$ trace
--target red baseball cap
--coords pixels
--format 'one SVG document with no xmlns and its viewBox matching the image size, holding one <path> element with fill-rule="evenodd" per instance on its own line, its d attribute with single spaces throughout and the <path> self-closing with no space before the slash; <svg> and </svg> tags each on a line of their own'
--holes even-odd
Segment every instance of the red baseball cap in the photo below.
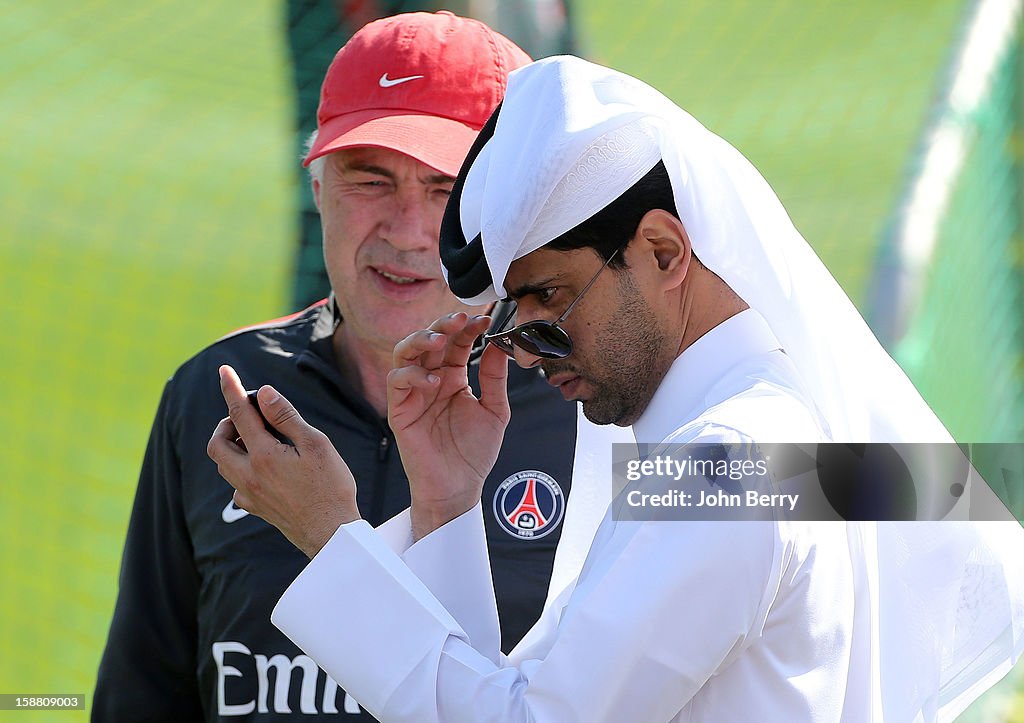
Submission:
<svg viewBox="0 0 1024 723">
<path fill-rule="evenodd" d="M 303 164 L 342 148 L 368 146 L 388 148 L 410 156 L 443 173 L 455 176 L 478 132 L 505 94 L 508 72 L 532 61 L 528 55 L 511 41 L 480 22 L 443 11 L 435 13 L 408 13 L 377 20 L 364 26 L 338 51 L 328 70 L 321 91 L 317 138 Z"/>
</svg>

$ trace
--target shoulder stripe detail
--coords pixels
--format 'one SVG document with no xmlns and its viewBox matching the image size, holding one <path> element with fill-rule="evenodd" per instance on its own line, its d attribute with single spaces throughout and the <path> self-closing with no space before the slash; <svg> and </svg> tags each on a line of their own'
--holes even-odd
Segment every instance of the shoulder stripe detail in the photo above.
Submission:
<svg viewBox="0 0 1024 723">
<path fill-rule="evenodd" d="M 245 332 L 263 329 L 281 325 L 305 315 L 310 310 L 324 306 L 328 302 L 328 298 L 324 298 L 299 311 L 280 317 L 241 327 L 225 335 L 220 339 L 225 339 L 236 335 Z"/>
</svg>

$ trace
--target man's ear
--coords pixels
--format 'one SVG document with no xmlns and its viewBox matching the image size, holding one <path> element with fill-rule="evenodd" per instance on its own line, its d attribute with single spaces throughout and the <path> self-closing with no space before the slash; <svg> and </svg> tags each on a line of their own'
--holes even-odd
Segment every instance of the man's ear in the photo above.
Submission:
<svg viewBox="0 0 1024 723">
<path fill-rule="evenodd" d="M 639 248 L 652 259 L 653 271 L 665 288 L 672 288 L 680 285 L 687 275 L 693 257 L 689 238 L 680 220 L 667 211 L 659 209 L 653 209 L 645 214 L 638 225 L 634 240 L 640 242 Z"/>
<path fill-rule="evenodd" d="M 321 203 L 320 198 L 321 184 L 319 180 L 314 176 L 311 181 L 312 187 L 313 196 L 316 207 L 319 213 L 321 210 Z"/>
</svg>

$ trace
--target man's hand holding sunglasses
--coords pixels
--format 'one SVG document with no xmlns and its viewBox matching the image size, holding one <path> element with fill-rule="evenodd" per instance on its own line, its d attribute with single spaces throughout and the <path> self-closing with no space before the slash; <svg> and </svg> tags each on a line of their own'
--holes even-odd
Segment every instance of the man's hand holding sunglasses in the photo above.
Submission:
<svg viewBox="0 0 1024 723">
<path fill-rule="evenodd" d="M 486 316 L 470 317 L 460 312 L 437 320 L 428 329 L 413 333 L 395 346 L 392 370 L 388 378 L 388 420 L 398 442 L 403 463 L 410 482 L 412 527 L 414 538 L 418 539 L 472 508 L 479 502 L 485 478 L 495 463 L 510 416 L 506 385 L 508 358 L 495 346 L 488 344 L 479 360 L 480 398 L 474 395 L 468 383 L 468 365 L 474 340 L 486 331 L 490 319 Z"/>
</svg>

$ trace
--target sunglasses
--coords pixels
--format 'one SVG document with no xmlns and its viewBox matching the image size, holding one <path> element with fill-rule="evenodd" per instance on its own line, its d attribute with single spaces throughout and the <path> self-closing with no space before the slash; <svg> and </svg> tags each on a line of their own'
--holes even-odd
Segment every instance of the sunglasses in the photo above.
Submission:
<svg viewBox="0 0 1024 723">
<path fill-rule="evenodd" d="M 560 326 L 606 268 L 625 245 L 615 250 L 558 319 L 553 322 L 542 320 L 529 321 L 507 330 L 503 329 L 515 315 L 516 305 L 512 303 L 512 308 L 499 325 L 498 330 L 483 336 L 484 342 L 493 344 L 512 358 L 514 354 L 514 348 L 518 347 L 535 356 L 546 359 L 561 359 L 569 356 L 573 350 L 573 343 L 567 332 Z"/>
</svg>

